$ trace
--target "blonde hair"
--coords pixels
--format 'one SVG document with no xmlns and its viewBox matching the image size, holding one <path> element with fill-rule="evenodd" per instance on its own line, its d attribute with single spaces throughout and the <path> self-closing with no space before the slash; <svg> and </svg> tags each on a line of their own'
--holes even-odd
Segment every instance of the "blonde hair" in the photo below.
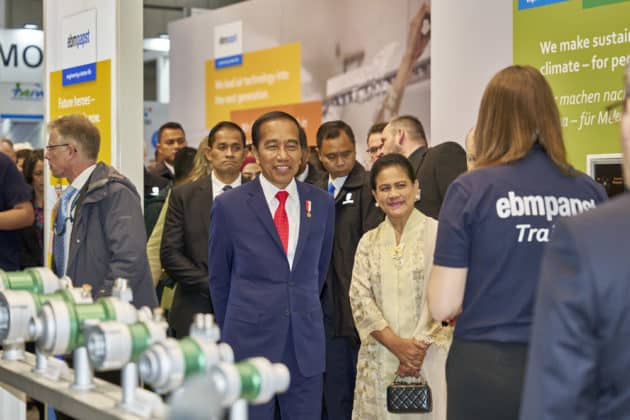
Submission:
<svg viewBox="0 0 630 420">
<path fill-rule="evenodd" d="M 550 159 L 565 173 L 570 173 L 570 166 L 567 162 L 558 109 L 550 86 L 542 74 L 535 67 L 513 65 L 502 70 L 493 77 L 485 89 L 481 102 L 474 136 L 473 147 L 475 158 L 475 168 L 509 163 L 524 157 L 531 149 L 535 143 L 539 143 L 545 150 Z"/>
<path fill-rule="evenodd" d="M 199 144 L 195 157 L 194 156 L 193 168 L 189 176 L 189 181 L 195 181 L 203 177 L 207 176 L 211 174 L 212 170 L 211 162 L 207 160 L 205 153 L 208 148 L 208 136 L 205 136 Z"/>
</svg>

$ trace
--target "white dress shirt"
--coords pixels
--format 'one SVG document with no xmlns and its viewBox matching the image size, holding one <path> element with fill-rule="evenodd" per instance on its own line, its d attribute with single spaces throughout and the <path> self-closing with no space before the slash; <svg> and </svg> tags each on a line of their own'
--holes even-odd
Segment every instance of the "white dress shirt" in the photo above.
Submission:
<svg viewBox="0 0 630 420">
<path fill-rule="evenodd" d="M 307 164 L 303 172 L 297 175 L 296 178 L 297 180 L 304 183 L 309 174 L 310 166 L 311 165 Z"/>
<path fill-rule="evenodd" d="M 165 165 L 165 166 L 174 177 L 175 173 L 174 166 L 165 161 L 163 161 Z"/>
<path fill-rule="evenodd" d="M 288 192 L 288 197 L 285 205 L 285 209 L 287 213 L 289 225 L 289 234 L 287 250 L 287 259 L 291 270 L 299 237 L 300 221 L 300 207 L 299 196 L 295 179 L 292 179 L 284 190 Z M 269 209 L 271 214 L 272 220 L 279 205 L 279 201 L 275 196 L 279 189 L 266 179 L 262 173 L 259 176 L 261 186 Z"/>
<path fill-rule="evenodd" d="M 70 241 L 72 232 L 72 228 L 75 216 L 78 194 L 85 185 L 95 168 L 95 163 L 85 169 L 74 180 L 71 185 L 76 191 L 69 197 L 65 215 L 71 214 L 66 220 L 64 240 L 64 252 L 63 273 L 67 272 L 67 266 L 69 255 Z"/>
<path fill-rule="evenodd" d="M 227 184 L 222 183 L 217 177 L 216 178 L 213 171 L 211 177 L 212 183 L 212 187 L 213 199 L 217 199 L 215 198 L 225 191 L 223 189 Z M 233 189 L 241 185 L 241 175 L 238 175 L 234 182 L 229 184 Z"/>
<path fill-rule="evenodd" d="M 348 176 L 339 177 L 334 179 L 333 179 L 329 176 L 328 186 L 331 182 L 334 186 L 335 188 L 334 195 L 333 199 L 334 197 L 336 199 L 346 180 Z"/>
</svg>

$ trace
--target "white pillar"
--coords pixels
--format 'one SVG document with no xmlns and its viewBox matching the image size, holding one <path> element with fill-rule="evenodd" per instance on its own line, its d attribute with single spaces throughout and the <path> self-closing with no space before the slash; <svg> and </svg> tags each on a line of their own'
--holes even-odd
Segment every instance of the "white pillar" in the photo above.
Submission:
<svg viewBox="0 0 630 420">
<path fill-rule="evenodd" d="M 170 72 L 170 60 L 169 56 L 158 56 L 156 62 L 156 70 L 157 78 L 156 76 L 157 92 L 157 102 L 164 103 L 169 103 L 170 99 L 170 82 L 169 78 Z"/>
<path fill-rule="evenodd" d="M 6 14 L 7 4 L 6 0 L 0 0 L 0 28 L 5 28 L 6 26 Z"/>
<path fill-rule="evenodd" d="M 45 56 L 45 86 L 47 99 L 45 118 L 47 122 L 62 115 L 74 113 L 86 114 L 99 129 L 101 134 L 101 148 L 99 159 L 116 168 L 133 182 L 141 197 L 143 193 L 143 49 L 142 0 L 44 0 Z M 46 167 L 46 245 L 50 244 L 50 218 L 51 210 L 56 201 L 55 190 Z M 63 85 L 63 70 L 72 69 L 74 78 L 65 81 L 75 82 L 86 74 L 95 74 L 95 80 Z M 86 71 L 80 67 L 95 65 Z"/>
<path fill-rule="evenodd" d="M 144 158 L 143 145 L 144 141 L 143 92 L 143 13 L 142 0 L 116 0 L 118 47 L 116 51 L 118 65 L 116 74 L 117 86 L 114 84 L 117 110 L 116 124 L 117 129 L 115 140 L 117 155 L 116 161 L 111 163 L 116 167 L 134 183 L 141 197 L 143 196 L 143 170 Z"/>
</svg>

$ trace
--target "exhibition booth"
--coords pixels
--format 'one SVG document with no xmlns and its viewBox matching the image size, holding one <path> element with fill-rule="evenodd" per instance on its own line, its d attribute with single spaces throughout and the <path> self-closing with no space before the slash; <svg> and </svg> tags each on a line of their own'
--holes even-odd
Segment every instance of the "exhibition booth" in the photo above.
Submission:
<svg viewBox="0 0 630 420">
<path fill-rule="evenodd" d="M 185 128 L 189 146 L 197 146 L 216 123 L 229 119 L 243 128 L 249 144 L 252 123 L 263 113 L 278 109 L 294 115 L 306 131 L 309 146 L 316 146 L 316 130 L 324 121 L 343 120 L 353 128 L 357 143 L 357 160 L 367 164 L 366 138 L 371 125 L 399 115 L 412 114 L 422 122 L 430 146 L 450 141 L 464 146 L 466 134 L 475 126 L 480 99 L 487 83 L 498 70 L 512 64 L 529 64 L 541 70 L 551 85 L 560 111 L 569 163 L 601 182 L 611 196 L 623 190 L 619 136 L 623 69 L 630 61 L 630 1 L 610 0 L 491 0 L 480 2 L 431 0 L 430 19 L 418 19 L 427 0 L 251 0 L 212 10 L 196 10 L 191 16 L 168 23 L 168 60 L 158 59 L 164 91 L 159 101 L 143 101 L 142 2 L 126 0 L 44 0 L 44 30 L 0 30 L 0 135 L 41 148 L 46 144 L 45 122 L 67 114 L 84 113 L 101 131 L 100 160 L 115 167 L 142 191 L 144 155 L 153 155 L 158 127 L 166 121 L 177 121 Z M 125 282 L 117 284 L 115 297 L 94 301 L 69 281 L 43 269 L 19 273 L 0 272 L 0 337 L 4 351 L 0 366 L 0 418 L 23 419 L 25 394 L 84 418 L 105 419 L 167 418 L 171 409 L 181 413 L 196 402 L 175 393 L 167 403 L 162 397 L 187 384 L 192 396 L 201 389 L 211 389 L 209 399 L 218 409 L 211 414 L 220 419 L 226 410 L 234 420 L 246 418 L 247 404 L 265 403 L 289 387 L 287 367 L 258 358 L 236 364 L 231 349 L 219 343 L 220 333 L 211 316 L 195 320 L 189 341 L 168 339 L 161 313 L 132 308 Z M 50 256 L 52 210 L 67 182 L 53 177 L 46 167 L 45 256 Z M 122 369 L 121 387 L 94 379 L 94 370 Z M 71 368 L 54 355 L 73 355 L 74 364 Z M 197 373 L 207 373 L 206 382 L 186 382 Z M 34 345 L 36 355 L 24 351 L 24 344 Z M 152 386 L 154 393 L 138 387 L 141 381 Z"/>
</svg>

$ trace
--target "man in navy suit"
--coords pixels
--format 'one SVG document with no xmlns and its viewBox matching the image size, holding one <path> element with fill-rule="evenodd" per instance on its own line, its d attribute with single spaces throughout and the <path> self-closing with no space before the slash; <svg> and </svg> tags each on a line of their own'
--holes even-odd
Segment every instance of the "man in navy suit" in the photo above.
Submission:
<svg viewBox="0 0 630 420">
<path fill-rule="evenodd" d="M 257 356 L 286 364 L 291 374 L 291 384 L 287 392 L 276 398 L 282 419 L 319 420 L 321 416 L 322 380 L 325 363 L 325 338 L 320 298 L 331 254 L 334 228 L 334 203 L 327 193 L 313 186 L 295 181 L 302 153 L 299 138 L 299 124 L 291 115 L 281 112 L 271 112 L 260 117 L 252 126 L 252 141 L 262 172 L 256 180 L 218 196 L 212 208 L 208 263 L 210 291 L 217 321 L 222 330 L 222 339 L 232 346 L 237 360 Z M 250 408 L 250 419 L 274 419 L 276 400 L 267 404 Z"/>
<path fill-rule="evenodd" d="M 532 334 L 524 395 L 521 407 L 521 419 L 615 419 L 628 418 L 630 411 L 630 311 L 629 303 L 630 287 L 630 193 L 626 192 L 594 210 L 562 222 L 556 226 L 543 261 Z M 626 96 L 624 113 L 621 121 L 624 156 L 624 175 L 626 187 L 630 186 L 630 97 Z M 626 95 L 630 93 L 630 66 L 626 70 Z"/>
</svg>

